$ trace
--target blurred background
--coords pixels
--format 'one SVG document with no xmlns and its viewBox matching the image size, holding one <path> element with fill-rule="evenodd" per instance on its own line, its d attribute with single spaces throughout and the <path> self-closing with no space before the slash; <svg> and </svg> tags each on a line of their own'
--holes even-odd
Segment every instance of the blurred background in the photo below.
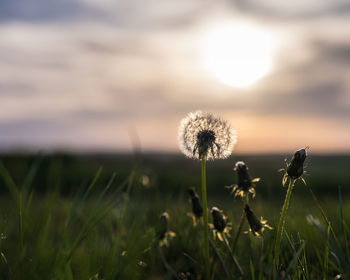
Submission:
<svg viewBox="0 0 350 280">
<path fill-rule="evenodd" d="M 276 172 L 285 165 L 283 159 L 299 148 L 310 146 L 309 182 L 329 193 L 337 194 L 337 185 L 346 185 L 349 180 L 350 124 L 350 3 L 341 0 L 303 1 L 286 1 L 279 3 L 268 0 L 227 1 L 187 0 L 138 1 L 92 0 L 2 0 L 0 11 L 0 141 L 1 159 L 19 182 L 25 177 L 38 152 L 50 153 L 61 163 L 63 184 L 68 189 L 87 184 L 100 165 L 106 167 L 106 178 L 116 169 L 123 178 L 137 165 L 142 166 L 140 173 L 150 185 L 164 187 L 173 193 L 199 183 L 197 163 L 179 155 L 177 133 L 179 122 L 188 112 L 199 109 L 214 112 L 229 120 L 237 131 L 238 142 L 230 159 L 213 165 L 211 188 L 217 192 L 228 192 L 221 187 L 235 183 L 233 168 L 235 160 L 247 160 L 254 176 L 263 177 L 261 189 L 268 193 L 271 186 L 280 186 L 281 175 Z M 43 190 L 51 184 L 42 175 L 35 184 Z M 46 159 L 41 174 L 49 174 L 50 159 Z"/>
<path fill-rule="evenodd" d="M 277 1 L 263 0 L 221 0 L 217 1 L 203 0 L 145 0 L 141 1 L 91 0 L 1 0 L 0 9 L 0 151 L 21 151 L 56 150 L 80 152 L 131 152 L 137 145 L 143 152 L 178 152 L 177 131 L 179 121 L 190 111 L 200 109 L 215 112 L 229 120 L 239 135 L 235 153 L 251 154 L 262 153 L 291 153 L 297 148 L 310 146 L 313 153 L 349 153 L 350 149 L 350 27 L 350 3 L 345 0 Z"/>
<path fill-rule="evenodd" d="M 281 185 L 283 174 L 278 172 L 298 149 L 309 146 L 305 179 L 307 187 L 298 179 L 291 200 L 286 227 L 300 244 L 293 247 L 288 267 L 299 267 L 299 252 L 311 272 L 310 279 L 336 279 L 343 270 L 338 265 L 341 255 L 333 249 L 329 257 L 331 274 L 319 275 L 327 269 L 329 236 L 324 239 L 318 230 L 310 225 L 311 219 L 326 234 L 327 228 L 318 207 L 323 206 L 347 255 L 346 261 L 348 272 L 350 265 L 349 231 L 350 217 L 350 56 L 350 0 L 299 0 L 287 1 L 259 0 L 0 0 L 0 279 L 145 279 L 145 275 L 158 276 L 146 279 L 165 279 L 165 271 L 156 252 L 148 249 L 156 236 L 155 227 L 162 212 L 167 211 L 171 217 L 170 227 L 177 235 L 167 257 L 177 271 L 189 271 L 195 259 L 202 260 L 197 245 L 200 239 L 193 233 L 192 220 L 185 214 L 191 210 L 187 188 L 194 187 L 200 195 L 200 162 L 185 158 L 180 152 L 177 141 L 178 127 L 181 119 L 194 110 L 210 111 L 228 120 L 237 132 L 237 144 L 229 159 L 207 162 L 208 207 L 216 206 L 223 210 L 236 231 L 242 211 L 240 198 L 235 199 L 225 187 L 237 183 L 234 167 L 236 161 L 245 160 L 252 178 L 260 177 L 261 181 L 256 185 L 257 197 L 249 203 L 257 216 L 266 218 L 271 226 L 276 228 L 286 191 Z M 252 270 L 252 259 L 260 259 L 262 250 L 253 250 L 248 237 L 243 237 L 237 252 L 247 271 Z M 267 231 L 266 248 L 272 255 L 273 231 Z M 299 236 L 307 241 L 308 265 L 305 251 L 294 249 L 305 245 Z M 314 203 L 309 186 L 320 200 Z M 185 251 L 192 260 L 183 257 Z M 259 268 L 269 267 L 261 262 Z"/>
</svg>

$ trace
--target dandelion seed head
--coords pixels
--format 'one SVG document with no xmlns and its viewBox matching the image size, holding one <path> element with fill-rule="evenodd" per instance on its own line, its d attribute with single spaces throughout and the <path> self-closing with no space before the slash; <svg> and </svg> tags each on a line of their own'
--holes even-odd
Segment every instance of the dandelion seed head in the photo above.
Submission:
<svg viewBox="0 0 350 280">
<path fill-rule="evenodd" d="M 210 113 L 206 113 L 201 111 L 190 112 L 180 123 L 178 138 L 181 151 L 188 157 L 196 159 L 202 159 L 203 157 L 209 160 L 224 158 L 230 156 L 236 142 L 236 132 L 233 130 L 228 122 L 217 117 Z"/>
</svg>

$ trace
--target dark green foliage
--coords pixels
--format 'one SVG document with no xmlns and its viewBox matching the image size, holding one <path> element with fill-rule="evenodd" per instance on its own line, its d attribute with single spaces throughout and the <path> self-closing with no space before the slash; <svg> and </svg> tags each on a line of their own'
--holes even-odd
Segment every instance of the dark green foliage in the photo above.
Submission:
<svg viewBox="0 0 350 280">
<path fill-rule="evenodd" d="M 199 218 L 196 226 L 187 214 L 192 208 L 187 191 L 189 185 L 199 186 L 198 165 L 173 157 L 145 157 L 140 164 L 133 165 L 134 161 L 127 157 L 116 159 L 112 157 L 19 157 L 3 157 L 0 185 L 2 195 L 0 199 L 0 279 L 105 279 L 171 279 L 168 268 L 163 264 L 157 246 L 157 226 L 164 211 L 168 212 L 167 230 L 177 233 L 163 249 L 164 258 L 179 279 L 200 279 L 203 274 L 202 225 Z M 258 238 L 249 234 L 242 235 L 237 244 L 235 255 L 244 273 L 242 277 L 224 243 L 217 239 L 212 241 L 210 254 L 213 279 L 273 279 L 278 275 L 285 275 L 287 279 L 334 279 L 338 274 L 348 280 L 350 269 L 349 243 L 350 207 L 347 184 L 349 165 L 349 157 L 312 157 L 312 174 L 307 178 L 308 186 L 312 186 L 330 223 L 326 221 L 304 185 L 298 184 L 292 197 L 281 247 L 281 269 L 277 272 L 273 270 L 273 253 L 275 230 L 264 231 L 264 236 Z M 255 212 L 269 220 L 269 224 L 275 229 L 283 202 L 280 196 L 283 192 L 277 170 L 283 156 L 261 157 L 243 157 L 252 169 L 264 179 L 259 186 L 259 198 L 249 203 Z M 232 167 L 234 160 L 211 163 L 208 185 L 212 192 L 208 202 L 209 206 L 218 205 L 227 215 L 233 229 L 227 239 L 231 243 L 241 215 L 241 200 L 228 195 L 224 187 L 232 182 Z M 147 186 L 139 180 L 147 174 L 150 182 Z M 342 193 L 338 195 L 337 184 L 343 184 Z M 242 231 L 248 230 L 247 222 Z M 103 169 L 98 171 L 102 163 Z"/>
</svg>

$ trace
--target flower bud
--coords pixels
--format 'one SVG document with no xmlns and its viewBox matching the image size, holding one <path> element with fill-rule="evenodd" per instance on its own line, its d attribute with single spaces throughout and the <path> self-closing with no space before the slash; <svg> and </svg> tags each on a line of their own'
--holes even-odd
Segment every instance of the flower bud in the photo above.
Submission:
<svg viewBox="0 0 350 280">
<path fill-rule="evenodd" d="M 255 235 L 259 234 L 260 231 L 263 227 L 262 223 L 260 221 L 250 209 L 250 208 L 246 203 L 245 208 L 245 210 L 246 216 L 252 232 Z"/>
<path fill-rule="evenodd" d="M 199 197 L 193 188 L 189 188 L 188 191 L 191 197 L 192 205 L 192 211 L 195 216 L 195 217 L 199 218 L 202 217 L 203 213 L 203 209 L 200 203 L 200 201 Z"/>
<path fill-rule="evenodd" d="M 167 212 L 164 212 L 161 216 L 158 228 L 157 237 L 160 240 L 162 240 L 165 236 L 168 231 L 168 222 L 169 216 Z"/>
<path fill-rule="evenodd" d="M 213 217 L 213 221 L 214 227 L 218 232 L 222 232 L 225 228 L 226 226 L 226 222 L 221 212 L 217 207 L 213 207 L 211 211 Z"/>
<path fill-rule="evenodd" d="M 304 162 L 307 156 L 306 149 L 301 149 L 297 151 L 296 152 L 293 157 L 287 168 L 287 173 L 290 178 L 295 179 L 296 179 L 303 175 L 303 168 Z"/>
<path fill-rule="evenodd" d="M 242 191 L 247 192 L 252 186 L 252 181 L 248 173 L 248 168 L 246 164 L 242 161 L 238 161 L 235 165 L 235 170 L 237 173 L 237 178 L 238 182 L 237 184 L 239 189 L 244 190 Z"/>
</svg>

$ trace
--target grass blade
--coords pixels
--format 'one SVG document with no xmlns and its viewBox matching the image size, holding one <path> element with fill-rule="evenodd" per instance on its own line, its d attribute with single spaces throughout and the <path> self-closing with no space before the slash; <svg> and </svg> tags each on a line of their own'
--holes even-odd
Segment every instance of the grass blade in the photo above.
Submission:
<svg viewBox="0 0 350 280">
<path fill-rule="evenodd" d="M 82 202 L 84 202 L 93 188 L 96 184 L 96 183 L 100 176 L 102 172 L 103 167 L 101 166 L 100 166 L 94 177 L 89 186 L 82 199 Z"/>
<path fill-rule="evenodd" d="M 349 246 L 348 242 L 348 238 L 346 230 L 346 225 L 344 217 L 343 207 L 343 203 L 341 190 L 341 186 L 339 186 L 338 189 L 339 207 L 341 221 L 341 225 L 344 237 L 345 246 L 346 254 L 348 258 L 349 259 L 350 259 Z"/>
</svg>

